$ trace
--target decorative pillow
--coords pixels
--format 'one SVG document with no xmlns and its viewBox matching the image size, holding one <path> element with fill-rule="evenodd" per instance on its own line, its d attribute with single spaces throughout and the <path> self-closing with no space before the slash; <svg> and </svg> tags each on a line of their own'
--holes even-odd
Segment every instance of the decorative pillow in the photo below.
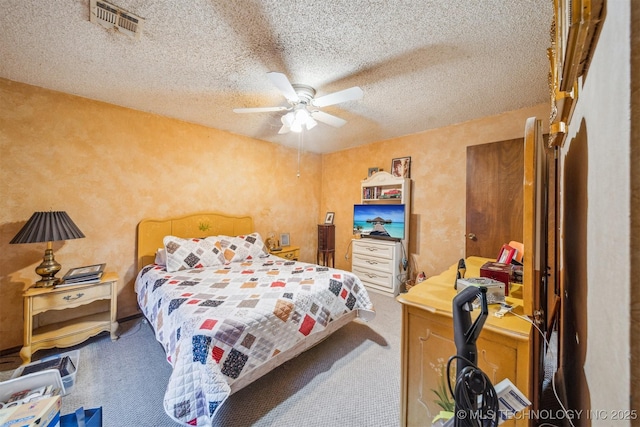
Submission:
<svg viewBox="0 0 640 427">
<path fill-rule="evenodd" d="M 166 250 L 163 248 L 158 248 L 156 254 L 154 263 L 157 265 L 162 266 L 166 266 L 167 260 Z"/>
<path fill-rule="evenodd" d="M 165 236 L 163 241 L 165 246 L 167 258 L 166 263 L 166 269 L 168 272 L 222 265 L 226 262 L 223 253 L 220 248 L 213 239 L 205 239 L 195 238 L 185 239 L 172 236 Z"/>
<path fill-rule="evenodd" d="M 224 236 L 217 236 L 216 238 L 220 248 L 222 251 L 227 262 L 235 262 L 253 259 L 269 255 L 268 252 L 262 239 L 259 233 L 252 233 L 247 235 L 242 235 L 234 237 Z"/>
</svg>

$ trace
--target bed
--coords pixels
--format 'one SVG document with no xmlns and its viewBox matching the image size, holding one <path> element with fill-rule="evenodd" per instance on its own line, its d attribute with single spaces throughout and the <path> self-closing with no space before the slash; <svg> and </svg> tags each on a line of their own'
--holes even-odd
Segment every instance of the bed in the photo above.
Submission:
<svg viewBox="0 0 640 427">
<path fill-rule="evenodd" d="M 134 285 L 139 306 L 153 328 L 157 339 L 163 347 L 173 370 L 164 396 L 164 410 L 171 418 L 182 424 L 203 426 L 213 424 L 217 412 L 229 396 L 327 337 L 344 325 L 358 318 L 368 321 L 376 315 L 364 285 L 353 273 L 328 267 L 283 259 L 267 253 L 260 235 L 254 231 L 252 218 L 232 216 L 216 213 L 199 213 L 176 218 L 143 220 L 138 224 L 137 241 L 138 274 Z"/>
</svg>

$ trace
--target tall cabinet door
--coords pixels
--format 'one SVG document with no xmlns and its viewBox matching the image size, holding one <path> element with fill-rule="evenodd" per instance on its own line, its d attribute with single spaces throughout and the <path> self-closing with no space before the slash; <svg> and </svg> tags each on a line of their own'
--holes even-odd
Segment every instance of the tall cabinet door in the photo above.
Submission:
<svg viewBox="0 0 640 427">
<path fill-rule="evenodd" d="M 542 131 L 541 121 L 533 117 L 527 120 L 525 128 L 524 219 L 524 241 L 525 249 L 523 291 L 525 313 L 534 319 L 540 331 L 549 337 L 554 320 L 561 310 L 560 293 L 557 274 L 559 262 L 557 255 L 556 217 L 557 213 L 557 173 L 554 152 L 548 146 Z M 533 338 L 532 360 L 534 383 L 534 408 L 538 408 L 541 401 L 546 368 L 544 355 L 545 343 L 541 336 L 535 334 Z"/>
<path fill-rule="evenodd" d="M 467 147 L 466 192 L 466 257 L 473 256 L 496 258 L 502 245 L 512 240 L 523 242 L 523 186 L 524 164 L 524 138 L 515 139 Z"/>
</svg>

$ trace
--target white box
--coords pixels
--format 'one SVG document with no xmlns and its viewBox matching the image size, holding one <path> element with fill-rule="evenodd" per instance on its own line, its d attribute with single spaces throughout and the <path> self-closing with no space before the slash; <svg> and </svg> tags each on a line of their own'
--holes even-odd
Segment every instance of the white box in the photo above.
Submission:
<svg viewBox="0 0 640 427">
<path fill-rule="evenodd" d="M 21 377 L 23 370 L 27 367 L 36 367 L 44 362 L 68 356 L 73 364 L 75 369 L 70 374 L 61 377 L 65 390 L 64 395 L 71 393 L 74 386 L 79 364 L 79 349 L 67 352 L 48 356 L 38 361 L 21 366 L 15 370 L 11 378 L 16 378 Z"/>
<path fill-rule="evenodd" d="M 465 278 L 457 279 L 457 292 L 459 293 L 467 287 L 472 286 L 478 287 L 483 286 L 487 288 L 487 304 L 497 304 L 505 301 L 505 283 L 486 277 L 478 277 L 476 278 Z"/>
<path fill-rule="evenodd" d="M 499 411 L 498 424 L 501 424 L 508 419 L 513 418 L 515 414 L 523 410 L 531 404 L 531 403 L 523 393 L 507 378 L 505 378 L 494 387 L 499 403 Z"/>
<path fill-rule="evenodd" d="M 60 396 L 53 396 L 30 403 L 26 403 L 2 409 L 0 409 L 0 426 L 23 427 L 52 427 L 59 426 L 61 404 L 61 400 Z"/>
</svg>

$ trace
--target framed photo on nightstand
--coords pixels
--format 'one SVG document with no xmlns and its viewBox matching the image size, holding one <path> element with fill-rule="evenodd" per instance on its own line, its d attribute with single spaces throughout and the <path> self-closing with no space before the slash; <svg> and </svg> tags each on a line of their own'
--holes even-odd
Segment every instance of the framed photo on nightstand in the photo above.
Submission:
<svg viewBox="0 0 640 427">
<path fill-rule="evenodd" d="M 282 233 L 284 234 L 280 234 L 280 245 L 284 247 L 285 246 L 289 246 L 290 244 L 290 237 L 289 233 Z"/>
</svg>

